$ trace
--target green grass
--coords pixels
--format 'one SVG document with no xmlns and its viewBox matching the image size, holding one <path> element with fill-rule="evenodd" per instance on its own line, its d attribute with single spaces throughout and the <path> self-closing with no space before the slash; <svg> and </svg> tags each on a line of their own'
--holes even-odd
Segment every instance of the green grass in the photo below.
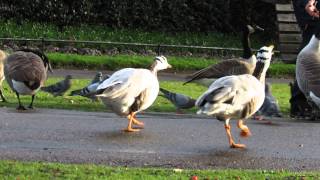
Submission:
<svg viewBox="0 0 320 180">
<path fill-rule="evenodd" d="M 218 33 L 213 32 L 209 33 L 190 33 L 184 32 L 174 33 L 156 32 L 158 31 L 150 32 L 145 32 L 140 30 L 118 29 L 113 29 L 103 26 L 92 26 L 88 25 L 74 26 L 67 26 L 61 33 L 56 26 L 52 24 L 29 22 L 23 22 L 20 26 L 13 21 L 0 21 L 0 37 L 32 38 L 46 38 L 57 39 L 80 40 L 105 41 L 122 42 L 130 42 L 164 44 L 192 45 L 205 46 L 234 47 L 241 47 L 241 43 L 239 35 L 235 35 Z M 253 47 L 257 48 L 262 46 L 260 38 L 255 34 L 251 37 Z"/>
<path fill-rule="evenodd" d="M 152 62 L 153 56 L 129 55 L 100 56 L 81 55 L 73 54 L 49 53 L 48 56 L 53 66 L 57 68 L 61 67 L 66 68 L 64 67 L 96 69 L 116 70 L 121 68 L 130 67 L 135 67 L 148 68 Z M 202 69 L 220 61 L 216 58 L 186 57 L 168 56 L 168 62 L 174 67 L 170 71 L 194 71 Z M 268 71 L 268 76 L 273 77 L 294 77 L 295 71 L 295 64 L 286 64 L 279 62 L 273 62 Z"/>
<path fill-rule="evenodd" d="M 210 179 L 254 179 L 258 180 L 271 179 L 314 179 L 320 177 L 320 172 L 295 172 L 280 170 L 272 171 L 274 170 L 234 170 L 230 169 L 226 170 L 221 169 L 211 170 L 168 169 L 160 168 L 142 168 L 120 167 L 111 167 L 99 165 L 85 164 L 64 164 L 56 163 L 34 162 L 3 161 L 0 161 L 0 176 L 4 179 L 125 179 L 127 180 L 132 179 L 143 180 L 168 179 L 173 180 L 177 179 L 188 180 L 193 176 L 197 176 L 199 180 Z"/>
<path fill-rule="evenodd" d="M 79 110 L 88 111 L 108 111 L 104 105 L 100 101 L 96 102 L 93 102 L 89 99 L 83 97 L 77 96 L 67 96 L 71 90 L 75 90 L 79 87 L 84 87 L 91 81 L 87 79 L 73 79 L 71 89 L 66 93 L 64 97 L 54 97 L 47 93 L 43 92 L 39 92 L 36 97 L 34 105 L 36 107 L 46 108 L 67 109 Z M 160 86 L 171 91 L 184 94 L 189 96 L 195 98 L 199 97 L 207 88 L 203 86 L 193 83 L 183 86 L 182 82 L 174 81 L 160 81 Z M 281 110 L 284 114 L 289 114 L 289 104 L 290 92 L 288 84 L 273 84 L 272 89 L 273 95 L 278 99 Z M 167 100 L 159 95 L 155 102 L 147 111 L 158 112 L 175 112 L 176 110 L 172 104 Z M 16 107 L 17 105 L 17 99 L 14 93 L 8 87 L 7 83 L 4 83 L 4 93 L 10 103 L 0 103 L 1 106 Z M 31 98 L 30 96 L 21 96 L 22 103 L 27 106 L 30 102 Z M 60 78 L 49 78 L 46 83 L 48 85 L 52 84 L 62 79 Z M 195 114 L 196 109 L 194 108 L 185 112 Z"/>
</svg>

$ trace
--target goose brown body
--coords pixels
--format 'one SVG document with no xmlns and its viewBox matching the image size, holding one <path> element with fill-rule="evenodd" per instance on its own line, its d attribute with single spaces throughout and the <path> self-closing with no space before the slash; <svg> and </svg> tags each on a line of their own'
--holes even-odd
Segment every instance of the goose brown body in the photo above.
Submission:
<svg viewBox="0 0 320 180">
<path fill-rule="evenodd" d="M 50 64 L 47 58 L 44 54 L 39 51 L 32 50 L 26 49 L 27 50 L 19 51 L 15 52 L 8 56 L 5 61 L 4 72 L 7 81 L 10 87 L 16 94 L 18 99 L 19 105 L 17 108 L 19 110 L 26 110 L 24 106 L 21 104 L 19 95 L 31 95 L 32 99 L 29 108 L 32 109 L 33 107 L 33 103 L 36 92 L 43 86 L 47 78 L 47 69 L 51 70 Z"/>
<path fill-rule="evenodd" d="M 36 92 L 40 87 L 44 85 L 45 81 L 47 78 L 47 70 L 41 58 L 37 55 L 31 52 L 27 52 L 19 51 L 14 53 L 7 57 L 5 65 L 5 75 L 9 85 L 14 91 L 19 93 L 20 94 L 28 94 L 32 95 L 36 93 Z M 31 91 L 27 92 L 14 87 L 13 82 L 13 81 L 24 82 L 25 82 L 27 87 L 29 87 Z"/>
</svg>

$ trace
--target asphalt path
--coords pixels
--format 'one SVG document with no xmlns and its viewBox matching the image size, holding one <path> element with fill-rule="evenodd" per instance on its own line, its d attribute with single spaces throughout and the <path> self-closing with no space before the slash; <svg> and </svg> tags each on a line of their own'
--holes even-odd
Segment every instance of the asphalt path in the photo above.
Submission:
<svg viewBox="0 0 320 180">
<path fill-rule="evenodd" d="M 306 122 L 282 119 L 272 119 L 272 124 L 261 121 L 248 120 L 247 123 L 252 133 L 251 137 L 244 139 L 239 137 L 239 132 L 233 120 L 232 124 L 232 131 L 236 141 L 247 145 L 247 149 L 229 149 L 223 123 L 209 117 L 190 114 L 182 115 L 159 113 L 146 113 L 138 114 L 137 118 L 145 122 L 145 129 L 135 133 L 127 133 L 120 130 L 127 126 L 127 120 L 123 117 L 119 117 L 112 113 L 106 112 L 87 112 L 47 109 L 40 109 L 24 112 L 18 112 L 12 108 L 0 108 L 0 159 L 23 160 L 78 163 L 92 163 L 116 166 L 144 166 L 179 168 L 222 168 L 267 169 L 312 170 L 319 170 L 320 164 L 320 122 Z"/>
</svg>

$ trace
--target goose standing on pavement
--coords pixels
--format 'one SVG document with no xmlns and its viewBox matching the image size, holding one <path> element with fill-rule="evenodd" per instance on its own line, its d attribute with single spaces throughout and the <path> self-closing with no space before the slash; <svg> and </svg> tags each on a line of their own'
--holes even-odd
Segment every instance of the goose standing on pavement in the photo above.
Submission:
<svg viewBox="0 0 320 180">
<path fill-rule="evenodd" d="M 41 52 L 37 50 L 24 49 L 13 53 L 7 57 L 5 61 L 5 65 L 4 69 L 5 77 L 11 89 L 15 92 L 18 99 L 19 106 L 18 104 L 17 110 L 26 110 L 26 108 L 21 104 L 20 99 L 20 95 L 31 95 L 32 97 L 31 102 L 28 108 L 33 109 L 33 103 L 35 96 L 36 92 L 43 86 L 47 78 L 47 70 L 52 71 L 51 66 L 48 59 L 46 55 Z"/>
<path fill-rule="evenodd" d="M 308 101 L 312 107 L 312 113 L 313 119 L 320 119 L 320 24 L 320 20 L 318 24 L 317 22 L 317 27 L 315 32 L 308 44 L 301 50 L 297 57 L 296 68 L 296 78 L 300 89 L 306 97 Z"/>
<path fill-rule="evenodd" d="M 5 59 L 7 56 L 7 55 L 4 51 L 0 50 L 0 94 L 2 101 L 3 102 L 7 102 L 7 101 L 4 96 L 3 94 L 2 87 L 3 80 L 5 79 L 4 70 L 4 63 Z"/>
<path fill-rule="evenodd" d="M 153 104 L 157 97 L 159 92 L 159 82 L 157 76 L 157 72 L 171 67 L 167 60 L 164 56 L 159 56 L 154 59 L 154 63 L 152 64 L 150 69 L 126 68 L 115 72 L 107 79 L 100 84 L 97 89 L 97 96 L 100 97 L 104 104 L 109 107 L 112 111 L 121 116 L 127 116 L 129 122 L 127 127 L 125 130 L 129 132 L 139 131 L 139 129 L 133 128 L 132 125 L 133 124 L 143 127 L 144 123 L 137 120 L 135 116 L 138 112 L 146 109 Z"/>
<path fill-rule="evenodd" d="M 273 46 L 266 47 L 265 46 L 258 50 L 256 67 L 252 75 L 248 74 L 227 76 L 218 79 L 211 84 L 208 90 L 197 99 L 196 104 L 199 107 L 198 114 L 205 114 L 211 116 L 215 116 L 217 119 L 225 121 L 225 128 L 231 148 L 244 148 L 245 144 L 236 144 L 233 139 L 231 133 L 231 127 L 229 123 L 230 119 L 233 118 L 238 119 L 238 126 L 241 130 L 241 136 L 246 137 L 251 135 L 249 128 L 242 122 L 255 113 L 263 104 L 265 96 L 265 77 L 271 61 Z"/>
<path fill-rule="evenodd" d="M 255 29 L 252 26 L 248 25 L 244 27 L 242 39 L 243 53 L 242 57 L 240 58 L 236 58 L 225 60 L 198 71 L 191 75 L 187 77 L 187 81 L 183 84 L 186 84 L 195 80 L 197 80 L 205 78 L 214 78 L 214 79 L 223 77 L 229 75 L 251 74 L 252 74 L 255 68 L 256 64 L 256 57 L 254 53 L 253 53 L 251 49 L 250 38 L 250 34 L 254 33 L 256 29 L 263 30 L 259 27 L 257 25 Z"/>
</svg>

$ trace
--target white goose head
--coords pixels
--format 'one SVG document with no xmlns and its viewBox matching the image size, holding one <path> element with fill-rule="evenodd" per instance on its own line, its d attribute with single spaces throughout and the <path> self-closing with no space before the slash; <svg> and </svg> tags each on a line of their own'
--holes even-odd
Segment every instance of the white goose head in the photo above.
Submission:
<svg viewBox="0 0 320 180">
<path fill-rule="evenodd" d="M 168 62 L 166 57 L 162 56 L 157 56 L 156 58 L 155 56 L 154 62 L 151 67 L 151 70 L 155 72 L 160 71 L 158 70 L 162 70 L 173 67 L 168 63 Z"/>
</svg>

